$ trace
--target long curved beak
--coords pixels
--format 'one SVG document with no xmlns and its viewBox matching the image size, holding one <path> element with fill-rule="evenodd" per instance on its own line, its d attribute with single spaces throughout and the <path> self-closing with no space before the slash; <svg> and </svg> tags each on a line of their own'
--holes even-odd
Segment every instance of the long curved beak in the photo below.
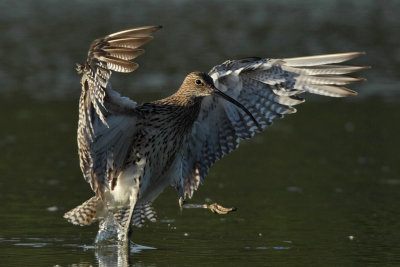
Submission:
<svg viewBox="0 0 400 267">
<path fill-rule="evenodd" d="M 249 110 L 240 103 L 231 97 L 227 95 L 221 91 L 214 87 L 213 90 L 213 92 L 217 95 L 221 96 L 222 97 L 228 101 L 242 109 L 254 122 L 260 131 L 262 131 L 262 127 L 260 125 L 254 117 Z"/>
</svg>

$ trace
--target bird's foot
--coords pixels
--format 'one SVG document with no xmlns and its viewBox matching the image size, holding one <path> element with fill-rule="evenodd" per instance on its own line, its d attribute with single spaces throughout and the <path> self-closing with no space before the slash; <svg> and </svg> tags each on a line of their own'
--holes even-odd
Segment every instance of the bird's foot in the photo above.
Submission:
<svg viewBox="0 0 400 267">
<path fill-rule="evenodd" d="M 213 213 L 222 214 L 226 214 L 230 212 L 238 210 L 234 207 L 228 208 L 226 208 L 216 203 L 212 203 L 214 204 L 207 205 L 207 208 L 211 210 Z"/>
<path fill-rule="evenodd" d="M 179 205 L 181 209 L 184 208 L 200 208 L 212 210 L 210 211 L 217 214 L 226 214 L 230 212 L 238 210 L 234 207 L 230 208 L 226 208 L 222 206 L 217 203 L 209 204 L 194 204 L 188 203 L 181 198 L 179 200 Z"/>
</svg>

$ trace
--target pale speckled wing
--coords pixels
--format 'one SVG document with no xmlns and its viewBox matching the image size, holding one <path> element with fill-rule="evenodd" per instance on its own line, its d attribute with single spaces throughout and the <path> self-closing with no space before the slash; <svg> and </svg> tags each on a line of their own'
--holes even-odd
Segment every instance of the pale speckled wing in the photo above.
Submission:
<svg viewBox="0 0 400 267">
<path fill-rule="evenodd" d="M 211 69 L 209 73 L 217 88 L 238 101 L 249 110 L 263 129 L 272 123 L 274 119 L 281 118 L 286 114 L 296 113 L 296 109 L 292 107 L 305 101 L 297 95 L 306 92 L 333 97 L 343 97 L 357 94 L 355 92 L 342 86 L 346 84 L 363 80 L 344 75 L 369 67 L 363 66 L 350 66 L 337 64 L 351 59 L 364 53 L 353 52 L 355 53 L 347 53 L 283 59 L 271 59 L 249 58 L 238 60 L 229 60 Z M 204 178 L 215 161 L 237 148 L 240 140 L 251 138 L 259 129 L 246 113 L 231 103 L 217 96 L 213 95 L 204 98 L 198 118 L 195 122 L 186 152 L 184 154 L 182 178 L 178 188 L 180 196 L 184 197 L 192 195 Z"/>
<path fill-rule="evenodd" d="M 112 90 L 109 81 L 112 71 L 121 72 L 132 72 L 138 67 L 137 63 L 130 61 L 145 52 L 138 48 L 152 39 L 151 33 L 161 28 L 160 26 L 147 26 L 118 32 L 96 40 L 91 44 L 88 54 L 88 59 L 84 65 L 78 65 L 77 69 L 82 75 L 81 83 L 82 89 L 79 105 L 78 146 L 82 171 L 86 180 L 90 183 L 93 190 L 103 198 L 104 191 L 110 186 L 110 181 L 123 167 L 135 130 L 136 118 L 135 111 L 136 103 L 128 98 L 122 97 L 116 92 Z"/>
</svg>

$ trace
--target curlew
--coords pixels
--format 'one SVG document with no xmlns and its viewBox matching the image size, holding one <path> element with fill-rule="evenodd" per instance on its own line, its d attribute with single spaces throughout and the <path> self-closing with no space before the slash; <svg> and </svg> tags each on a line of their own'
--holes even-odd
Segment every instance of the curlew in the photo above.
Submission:
<svg viewBox="0 0 400 267">
<path fill-rule="evenodd" d="M 112 72 L 133 72 L 139 65 L 131 60 L 144 53 L 139 47 L 153 39 L 152 34 L 161 26 L 148 26 L 118 32 L 96 40 L 91 44 L 85 64 L 77 66 L 77 70 L 82 76 L 81 82 L 82 90 L 79 102 L 78 147 L 81 168 L 84 177 L 95 193 L 93 197 L 64 215 L 69 222 L 81 226 L 101 221 L 97 241 L 102 240 L 101 233 L 106 231 L 119 240 L 126 242 L 129 238 L 132 226 L 141 226 L 146 218 L 155 222 L 155 212 L 151 204 L 168 185 L 176 187 L 180 207 L 198 207 L 207 208 L 216 213 L 224 214 L 234 210 L 217 204 L 203 205 L 185 203 L 204 180 L 211 166 L 225 155 L 238 147 L 240 140 L 250 138 L 271 124 L 274 120 L 297 111 L 293 106 L 305 102 L 299 95 L 305 93 L 334 97 L 356 96 L 356 92 L 342 86 L 363 80 L 345 75 L 369 67 L 336 64 L 350 60 L 364 53 L 356 52 L 278 59 L 252 57 L 238 60 L 228 60 L 212 68 L 208 73 L 194 72 L 187 75 L 179 89 L 169 97 L 140 105 L 112 90 L 109 80 Z M 107 231 L 114 223 L 117 231 Z"/>
</svg>

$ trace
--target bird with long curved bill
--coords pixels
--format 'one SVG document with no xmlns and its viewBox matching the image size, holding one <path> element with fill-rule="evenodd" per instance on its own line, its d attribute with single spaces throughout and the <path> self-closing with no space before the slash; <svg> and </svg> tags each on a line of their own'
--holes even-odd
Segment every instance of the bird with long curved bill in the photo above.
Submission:
<svg viewBox="0 0 400 267">
<path fill-rule="evenodd" d="M 226 208 L 218 204 L 193 204 L 186 202 L 203 182 L 211 166 L 225 155 L 237 148 L 241 140 L 250 138 L 270 125 L 274 120 L 296 112 L 294 106 L 305 101 L 299 94 L 308 93 L 332 97 L 356 96 L 356 92 L 342 86 L 364 80 L 346 75 L 369 67 L 338 64 L 352 59 L 365 53 L 355 52 L 292 58 L 270 59 L 253 57 L 237 60 L 228 60 L 214 67 L 208 72 L 193 72 L 187 75 L 179 89 L 169 97 L 140 105 L 113 90 L 109 81 L 112 72 L 132 72 L 139 67 L 133 60 L 145 51 L 139 47 L 153 39 L 152 33 L 159 30 L 161 26 L 148 26 L 118 32 L 96 40 L 91 44 L 86 63 L 76 66 L 82 77 L 81 82 L 82 90 L 79 102 L 78 147 L 81 169 L 86 180 L 96 195 L 63 215 L 71 223 L 83 226 L 99 221 L 100 230 L 95 241 L 99 242 L 107 238 L 113 238 L 127 243 L 133 226 L 142 226 L 146 219 L 156 222 L 156 215 L 152 203 L 169 184 L 176 188 L 180 208 L 205 208 L 220 214 L 226 214 L 236 208 Z"/>
</svg>

